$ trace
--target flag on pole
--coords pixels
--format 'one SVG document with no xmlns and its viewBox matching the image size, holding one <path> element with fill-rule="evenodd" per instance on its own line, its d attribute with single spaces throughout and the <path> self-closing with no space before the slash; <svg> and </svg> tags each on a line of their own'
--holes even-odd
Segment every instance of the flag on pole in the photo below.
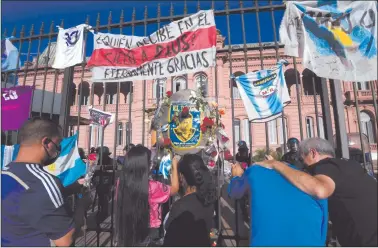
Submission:
<svg viewBox="0 0 378 248">
<path fill-rule="evenodd" d="M 7 38 L 1 41 L 1 61 L 2 65 L 1 70 L 4 72 L 12 70 L 15 70 L 17 67 L 17 62 L 19 59 L 19 52 L 17 48 L 13 45 L 9 38 Z M 13 85 L 17 85 L 18 83 L 17 77 L 15 73 L 12 73 L 8 74 L 6 79 L 3 79 L 6 81 L 1 80 L 7 84 L 9 83 Z M 21 63 L 19 60 L 19 67 Z"/>
<path fill-rule="evenodd" d="M 253 122 L 266 122 L 274 119 L 280 116 L 284 107 L 291 102 L 283 72 L 283 66 L 286 61 L 281 59 L 278 63 L 276 68 L 252 72 L 235 78 L 236 83 L 245 107 L 249 120 Z"/>
<path fill-rule="evenodd" d="M 86 173 L 86 165 L 81 159 L 78 151 L 77 138 L 77 133 L 76 135 L 66 138 L 64 138 L 61 143 L 62 150 L 56 162 L 46 167 L 45 166 L 45 170 L 54 175 L 58 177 L 61 181 L 64 187 L 65 187 L 73 183 Z M 17 144 L 13 146 L 1 146 L 1 167 L 3 171 L 8 169 L 7 165 L 16 158 L 19 150 L 19 145 Z"/>
<path fill-rule="evenodd" d="M 57 39 L 57 44 L 55 58 L 52 67 L 56 69 L 62 69 L 79 64 L 83 62 L 85 53 L 84 48 L 85 48 L 84 43 L 84 34 L 85 28 L 90 28 L 90 26 L 86 24 L 82 24 L 68 29 L 63 29 L 59 27 L 59 31 Z"/>
</svg>

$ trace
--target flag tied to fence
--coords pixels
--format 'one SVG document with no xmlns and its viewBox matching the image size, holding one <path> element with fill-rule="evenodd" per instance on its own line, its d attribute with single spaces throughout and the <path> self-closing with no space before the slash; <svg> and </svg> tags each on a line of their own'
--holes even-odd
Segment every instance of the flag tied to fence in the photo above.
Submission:
<svg viewBox="0 0 378 248">
<path fill-rule="evenodd" d="M 17 48 L 13 45 L 9 38 L 7 38 L 1 41 L 1 68 L 2 72 L 4 72 L 17 69 L 17 60 L 20 68 L 21 62 L 19 56 L 19 52 Z M 15 85 L 13 86 L 18 85 L 17 75 L 14 73 L 9 73 L 4 77 L 7 77 L 3 79 L 2 77 L 2 83 L 10 84 Z"/>
<path fill-rule="evenodd" d="M 96 125 L 100 126 L 105 127 L 109 124 L 113 123 L 114 117 L 114 116 L 112 113 L 106 112 L 96 109 L 91 106 L 89 106 L 88 109 L 90 115 L 90 119 L 91 125 Z"/>
<path fill-rule="evenodd" d="M 85 28 L 91 28 L 86 24 L 82 24 L 68 29 L 63 29 L 59 27 L 59 34 L 58 32 L 56 51 L 54 63 L 52 64 L 52 68 L 58 69 L 62 69 L 82 63 L 85 57 L 85 53 L 84 36 Z"/>
<path fill-rule="evenodd" d="M 280 116 L 285 106 L 290 103 L 290 96 L 287 87 L 283 71 L 283 67 L 286 62 L 285 60 L 281 60 L 277 63 L 277 67 L 272 69 L 262 70 L 256 72 L 252 72 L 235 78 L 236 83 L 245 107 L 249 120 L 257 123 L 270 121 Z"/>
<path fill-rule="evenodd" d="M 291 56 L 302 57 L 303 61 L 302 65 L 315 73 L 319 77 L 348 81 L 366 81 L 377 80 L 377 1 L 333 1 L 287 1 L 285 13 L 280 28 L 280 35 L 281 41 L 285 46 L 285 54 Z"/>
<path fill-rule="evenodd" d="M 85 175 L 86 171 L 86 164 L 81 160 L 78 149 L 77 140 L 77 133 L 76 135 L 66 138 L 64 138 L 60 144 L 62 148 L 61 152 L 57 160 L 52 164 L 44 168 L 48 171 L 48 172 L 56 176 L 60 179 L 62 183 L 65 187 L 75 182 L 81 177 Z M 19 149 L 19 143 L 13 146 L 9 146 L 1 145 L 1 166 L 2 170 L 8 170 L 7 165 L 12 161 L 16 159 Z"/>
<path fill-rule="evenodd" d="M 120 35 L 105 33 L 98 33 L 94 35 L 94 50 L 87 65 L 92 68 L 92 78 L 93 82 L 110 82 L 130 80 L 143 80 L 160 78 L 192 73 L 205 70 L 215 65 L 216 51 L 216 40 L 217 30 L 216 30 L 213 10 L 200 11 L 195 14 L 169 24 L 161 28 L 147 37 Z"/>
<path fill-rule="evenodd" d="M 18 130 L 29 117 L 30 111 L 31 100 L 33 91 L 33 86 L 16 86 L 18 87 L 4 88 L 1 89 L 1 116 L 2 114 L 1 123 L 1 130 L 4 131 L 14 130 Z"/>
</svg>

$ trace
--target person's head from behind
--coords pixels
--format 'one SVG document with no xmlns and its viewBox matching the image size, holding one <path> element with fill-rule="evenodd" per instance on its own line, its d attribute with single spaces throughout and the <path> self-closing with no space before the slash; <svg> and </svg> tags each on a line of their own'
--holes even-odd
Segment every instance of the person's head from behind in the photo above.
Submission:
<svg viewBox="0 0 378 248">
<path fill-rule="evenodd" d="M 240 157 L 248 157 L 248 154 L 249 150 L 247 145 L 245 141 L 239 141 L 237 145 L 238 145 L 238 152 Z"/>
<path fill-rule="evenodd" d="M 96 153 L 96 148 L 95 147 L 91 147 L 90 149 L 90 153 Z"/>
<path fill-rule="evenodd" d="M 199 155 L 195 154 L 185 154 L 180 160 L 178 165 L 178 169 L 180 174 L 180 186 L 184 194 L 196 193 L 202 203 L 206 206 L 212 204 L 216 199 L 216 190 L 214 182 L 211 174 L 209 170 L 205 165 L 203 159 Z"/>
<path fill-rule="evenodd" d="M 32 162 L 39 163 L 43 165 L 48 165 L 54 163 L 58 157 L 60 153 L 61 149 L 60 143 L 62 139 L 62 131 L 60 126 L 50 120 L 38 118 L 34 118 L 27 121 L 21 128 L 18 135 L 20 146 L 20 151 L 17 160 L 24 160 L 24 162 Z"/>
<path fill-rule="evenodd" d="M 126 155 L 128 151 L 132 150 L 130 149 L 136 146 L 133 144 L 129 144 L 125 146 L 123 150 L 123 155 Z"/>
<path fill-rule="evenodd" d="M 136 246 L 145 239 L 149 231 L 149 204 L 148 200 L 149 188 L 149 167 L 151 154 L 148 148 L 139 145 L 130 149 L 126 156 L 125 165 L 121 174 L 117 199 L 117 228 L 118 232 L 117 239 L 119 246 Z"/>
<path fill-rule="evenodd" d="M 334 158 L 335 156 L 335 151 L 331 143 L 324 139 L 318 138 L 310 138 L 301 142 L 299 146 L 299 152 L 302 158 L 304 163 L 309 166 L 310 166 L 326 158 Z"/>
</svg>

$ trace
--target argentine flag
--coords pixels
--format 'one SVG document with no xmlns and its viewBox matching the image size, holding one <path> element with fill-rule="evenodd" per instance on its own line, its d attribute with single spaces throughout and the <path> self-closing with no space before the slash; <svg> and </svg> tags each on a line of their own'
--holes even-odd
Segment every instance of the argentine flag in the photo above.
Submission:
<svg viewBox="0 0 378 248">
<path fill-rule="evenodd" d="M 86 165 L 81 159 L 78 151 L 77 140 L 77 133 L 76 135 L 66 138 L 64 138 L 61 143 L 62 150 L 56 162 L 44 168 L 48 171 L 48 172 L 58 177 L 61 181 L 64 187 L 65 187 L 73 183 L 86 173 Z M 1 146 L 1 168 L 4 170 L 8 170 L 7 165 L 16 158 L 19 148 L 19 144 L 12 146 Z"/>
<path fill-rule="evenodd" d="M 249 120 L 256 123 L 267 122 L 276 118 L 279 117 L 284 107 L 290 103 L 290 97 L 285 80 L 283 69 L 284 64 L 288 62 L 284 60 L 280 60 L 275 68 L 248 73 L 235 78 L 236 83 L 246 110 Z"/>
<path fill-rule="evenodd" d="M 4 72 L 11 70 L 15 70 L 17 67 L 17 62 L 19 58 L 19 52 L 17 48 L 13 45 L 9 38 L 7 38 L 1 41 L 1 61 L 2 65 L 1 70 Z M 5 83 L 12 83 L 10 84 L 16 83 L 16 85 L 18 84 L 16 74 L 12 73 L 8 75 L 7 82 Z M 21 64 L 19 61 L 19 65 Z M 13 78 L 16 77 L 16 79 Z"/>
</svg>

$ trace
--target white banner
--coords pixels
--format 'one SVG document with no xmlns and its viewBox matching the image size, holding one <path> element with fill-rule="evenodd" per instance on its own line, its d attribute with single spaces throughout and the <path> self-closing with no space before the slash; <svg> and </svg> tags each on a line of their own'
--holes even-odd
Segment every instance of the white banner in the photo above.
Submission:
<svg viewBox="0 0 378 248">
<path fill-rule="evenodd" d="M 174 76 L 205 70 L 215 65 L 216 49 L 216 32 L 213 10 L 206 11 L 200 11 L 193 15 L 171 23 L 161 28 L 152 34 L 145 37 L 109 34 L 105 33 L 96 33 L 94 39 L 94 50 L 92 55 L 87 65 L 92 68 L 92 82 L 113 82 L 129 80 L 143 80 Z"/>
<path fill-rule="evenodd" d="M 75 27 L 67 29 L 63 29 L 59 27 L 59 34 L 58 32 L 56 51 L 54 63 L 52 64 L 52 68 L 58 69 L 62 69 L 82 63 L 84 59 L 85 54 L 84 47 L 84 29 L 91 27 L 85 24 L 82 24 Z"/>
<path fill-rule="evenodd" d="M 377 1 L 288 1 L 286 4 L 287 7 L 280 28 L 280 37 L 281 41 L 285 46 L 285 54 L 290 56 L 303 57 L 303 66 L 314 72 L 317 76 L 332 79 L 348 81 L 364 81 L 377 80 Z"/>
</svg>

